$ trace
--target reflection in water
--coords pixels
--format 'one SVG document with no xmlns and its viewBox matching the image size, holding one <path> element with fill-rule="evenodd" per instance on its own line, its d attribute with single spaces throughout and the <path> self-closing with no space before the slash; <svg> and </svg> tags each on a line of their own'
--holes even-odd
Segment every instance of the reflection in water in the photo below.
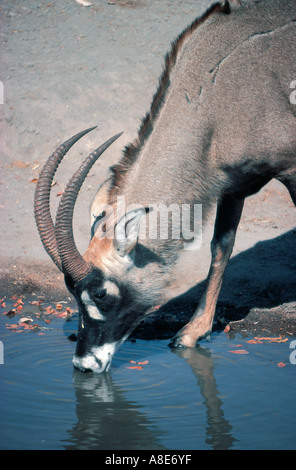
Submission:
<svg viewBox="0 0 296 470">
<path fill-rule="evenodd" d="M 135 405 L 124 398 L 124 393 L 121 391 L 119 386 L 114 384 L 110 373 L 95 374 L 91 373 L 83 373 L 79 371 L 73 371 L 73 379 L 76 395 L 76 406 L 77 422 L 69 432 L 70 438 L 65 445 L 65 449 L 87 449 L 91 450 L 96 449 L 108 450 L 112 449 L 145 450 L 159 450 L 163 449 L 156 436 L 160 433 L 156 426 L 151 425 L 145 415 L 139 411 Z"/>
<path fill-rule="evenodd" d="M 206 406 L 207 419 L 206 438 L 205 442 L 211 446 L 215 450 L 226 450 L 231 448 L 235 441 L 231 434 L 232 427 L 225 418 L 222 408 L 223 403 L 219 396 L 219 391 L 218 391 L 214 375 L 214 364 L 212 359 L 210 350 L 200 346 L 194 349 L 177 349 L 173 350 L 177 355 L 185 359 L 189 364 L 195 376 Z"/>
<path fill-rule="evenodd" d="M 46 325 L 44 330 L 33 332 L 25 330 L 20 334 L 6 326 L 18 325 L 21 316 L 32 316 L 30 305 L 11 320 L 0 312 L 0 337 L 4 345 L 4 364 L 0 364 L 0 449 L 92 449 L 167 450 L 220 449 L 295 449 L 295 366 L 289 363 L 290 350 L 289 343 L 248 345 L 249 356 L 229 356 L 227 351 L 234 346 L 232 339 L 218 333 L 210 343 L 205 343 L 193 350 L 170 350 L 164 340 L 128 342 L 119 350 L 110 373 L 99 375 L 88 373 L 73 372 L 71 365 L 74 345 L 66 339 L 78 326 L 66 321 L 62 331 L 62 320 L 51 315 L 51 324 L 43 323 L 41 319 L 35 319 L 40 326 Z M 149 365 L 143 367 L 143 371 L 128 371 L 126 367 L 131 359 L 140 360 L 149 359 Z M 252 337 L 235 338 L 235 342 L 245 342 Z M 6 301 L 6 309 L 12 309 L 12 302 Z M 285 368 L 278 367 L 278 363 L 287 363 Z"/>
<path fill-rule="evenodd" d="M 151 450 L 164 448 L 161 444 L 161 437 L 165 434 L 161 429 L 161 420 L 159 420 L 159 427 L 151 422 L 144 412 L 139 411 L 141 400 L 136 403 L 126 400 L 124 388 L 114 382 L 111 373 L 96 374 L 74 371 L 73 379 L 76 395 L 76 408 L 77 422 L 69 432 L 70 438 L 64 441 L 65 449 L 119 449 L 137 450 L 144 449 Z M 202 347 L 195 349 L 177 349 L 172 351 L 187 361 L 196 377 L 206 408 L 207 422 L 205 443 L 213 449 L 230 449 L 235 441 L 231 434 L 232 427 L 225 418 L 214 375 L 214 365 L 210 350 Z M 175 427 L 181 429 L 183 423 L 176 423 Z"/>
</svg>

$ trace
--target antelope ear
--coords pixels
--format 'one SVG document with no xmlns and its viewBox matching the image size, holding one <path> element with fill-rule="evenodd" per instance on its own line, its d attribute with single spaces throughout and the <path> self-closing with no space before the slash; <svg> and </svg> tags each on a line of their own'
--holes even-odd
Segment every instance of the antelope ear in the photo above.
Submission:
<svg viewBox="0 0 296 470">
<path fill-rule="evenodd" d="M 123 257 L 132 251 L 136 244 L 137 243 L 140 229 L 140 224 L 142 217 L 146 214 L 147 210 L 145 208 L 141 208 L 132 211 L 123 216 L 117 224 L 115 228 L 115 237 L 114 241 L 116 249 L 119 255 Z"/>
</svg>

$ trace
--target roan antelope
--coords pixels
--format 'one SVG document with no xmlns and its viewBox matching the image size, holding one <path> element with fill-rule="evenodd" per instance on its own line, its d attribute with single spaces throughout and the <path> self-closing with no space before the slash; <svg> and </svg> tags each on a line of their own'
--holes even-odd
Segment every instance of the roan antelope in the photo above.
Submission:
<svg viewBox="0 0 296 470">
<path fill-rule="evenodd" d="M 172 269 L 184 248 L 188 248 L 188 239 L 171 235 L 176 229 L 173 215 L 169 219 L 169 234 L 167 238 L 147 237 L 139 240 L 139 230 L 145 224 L 147 231 L 153 205 L 202 207 L 204 222 L 211 207 L 218 205 L 213 239 L 211 244 L 212 258 L 205 291 L 192 318 L 171 341 L 171 347 L 195 347 L 197 341 L 210 333 L 218 296 L 226 266 L 231 254 L 245 198 L 257 192 L 274 177 L 287 187 L 296 206 L 296 105 L 291 96 L 291 83 L 296 84 L 296 0 L 250 0 L 240 4 L 216 3 L 181 33 L 166 56 L 164 69 L 149 111 L 143 120 L 136 140 L 125 149 L 121 161 L 112 168 L 112 177 L 103 184 L 93 203 L 93 236 L 83 257 L 79 254 L 74 241 L 72 225 L 74 205 L 81 186 L 93 164 L 103 152 L 120 134 L 113 137 L 87 157 L 70 181 L 60 201 L 55 226 L 51 218 L 49 204 L 51 184 L 55 172 L 63 157 L 73 144 L 90 130 L 83 131 L 62 144 L 48 159 L 40 175 L 35 194 L 35 218 L 44 247 L 59 269 L 64 273 L 66 285 L 77 301 L 79 308 L 79 320 L 77 346 L 73 362 L 76 368 L 98 372 L 108 370 L 114 353 L 137 325 L 152 308 L 161 302 L 163 289 L 172 275 Z M 114 217 L 122 199 L 130 210 Z"/>
</svg>

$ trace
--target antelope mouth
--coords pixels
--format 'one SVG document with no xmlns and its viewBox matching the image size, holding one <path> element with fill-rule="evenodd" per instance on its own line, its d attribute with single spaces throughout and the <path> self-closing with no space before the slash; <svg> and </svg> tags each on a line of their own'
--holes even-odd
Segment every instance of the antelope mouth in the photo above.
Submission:
<svg viewBox="0 0 296 470">
<path fill-rule="evenodd" d="M 98 373 L 107 372 L 111 365 L 112 359 L 117 349 L 118 343 L 114 342 L 115 343 L 106 343 L 105 345 L 98 347 L 92 347 L 91 352 L 83 356 L 74 355 L 73 360 L 73 364 L 75 368 L 83 372 L 91 372 Z"/>
<path fill-rule="evenodd" d="M 86 355 L 88 356 L 80 357 L 74 356 L 73 358 L 73 362 L 74 368 L 80 371 L 85 372 L 90 372 L 101 373 L 109 370 L 111 363 L 111 358 L 104 366 L 101 361 L 94 356 L 90 355 Z"/>
</svg>

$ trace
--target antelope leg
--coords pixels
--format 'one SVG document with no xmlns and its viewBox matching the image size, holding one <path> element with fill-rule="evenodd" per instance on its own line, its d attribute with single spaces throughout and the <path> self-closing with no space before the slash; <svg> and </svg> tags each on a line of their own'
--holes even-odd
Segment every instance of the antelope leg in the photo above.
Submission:
<svg viewBox="0 0 296 470">
<path fill-rule="evenodd" d="M 215 224 L 214 235 L 211 244 L 212 259 L 207 281 L 206 288 L 200 300 L 198 307 L 190 321 L 177 333 L 170 343 L 170 347 L 195 347 L 198 340 L 203 338 L 211 333 L 216 306 L 217 301 L 226 267 L 232 251 L 235 239 L 237 228 L 241 215 L 244 203 L 244 199 L 239 199 L 229 196 L 224 196 L 218 204 Z"/>
</svg>

